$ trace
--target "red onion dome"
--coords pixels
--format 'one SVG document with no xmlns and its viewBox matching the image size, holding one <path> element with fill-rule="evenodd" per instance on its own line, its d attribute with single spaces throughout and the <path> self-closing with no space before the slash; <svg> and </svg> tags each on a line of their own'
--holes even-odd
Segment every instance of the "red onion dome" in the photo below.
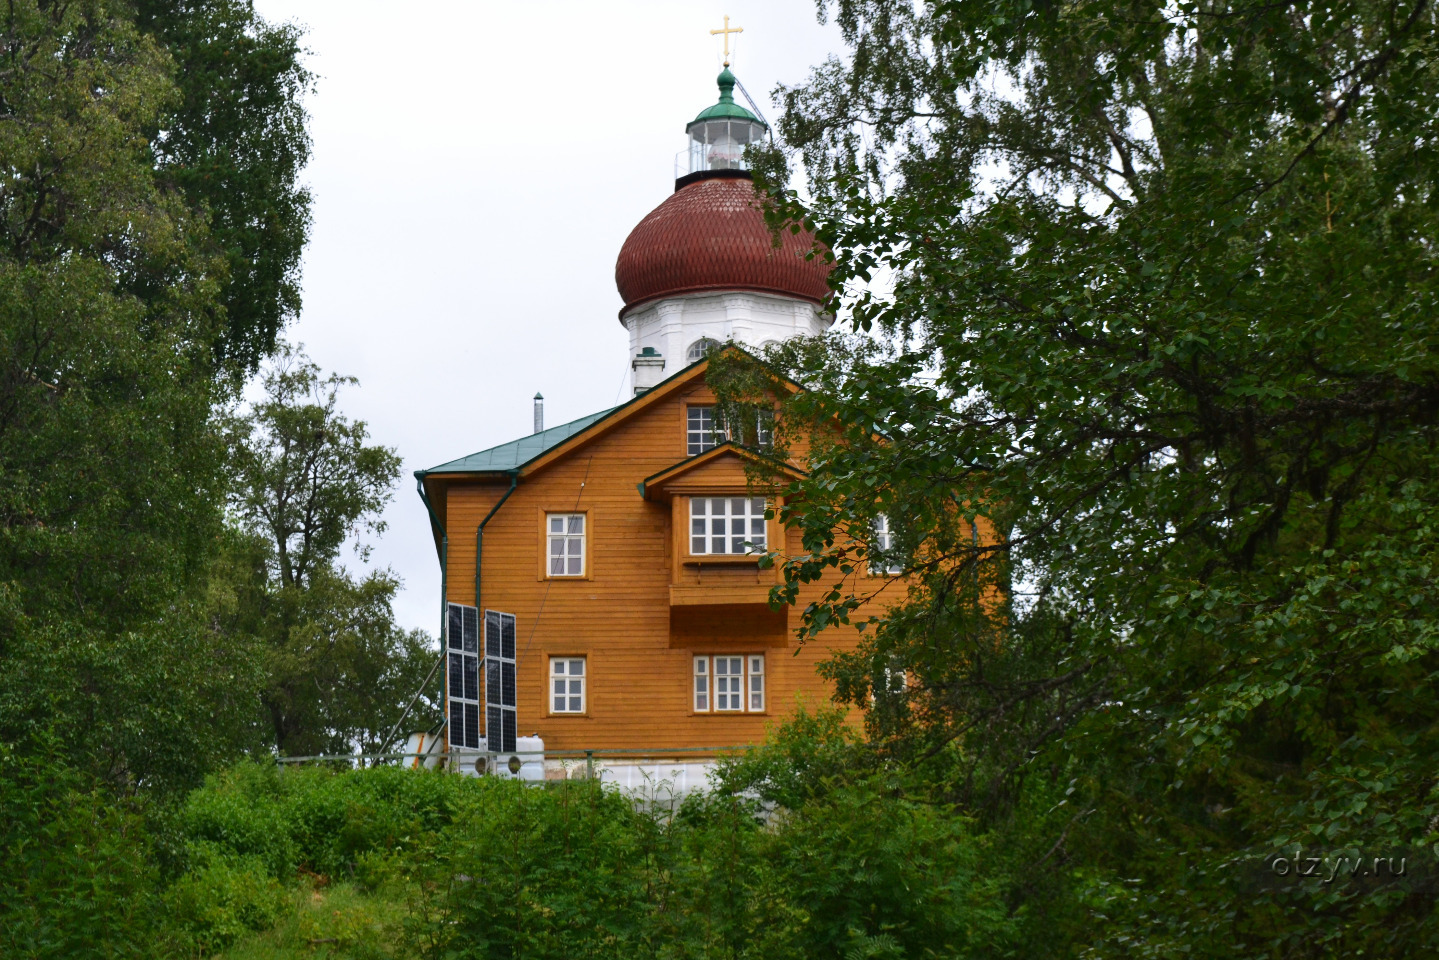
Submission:
<svg viewBox="0 0 1439 960">
<path fill-rule="evenodd" d="M 811 259 L 805 258 L 816 246 L 811 232 L 782 230 L 778 248 L 761 210 L 750 175 L 739 171 L 708 171 L 681 178 L 674 193 L 644 218 L 631 232 L 620 251 L 615 272 L 617 288 L 626 305 L 620 315 L 635 307 L 661 299 L 685 294 L 741 290 L 775 294 L 821 304 L 830 292 L 826 282 L 830 269 L 821 252 Z"/>
</svg>

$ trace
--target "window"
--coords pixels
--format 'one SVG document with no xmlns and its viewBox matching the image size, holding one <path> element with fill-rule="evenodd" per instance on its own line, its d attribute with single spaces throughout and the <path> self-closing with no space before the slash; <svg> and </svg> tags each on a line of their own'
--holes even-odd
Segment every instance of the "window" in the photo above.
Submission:
<svg viewBox="0 0 1439 960">
<path fill-rule="evenodd" d="M 765 498 L 694 498 L 690 499 L 691 535 L 691 555 L 740 555 L 763 552 L 766 548 Z"/>
<path fill-rule="evenodd" d="M 755 447 L 760 450 L 769 451 L 773 450 L 773 433 L 774 415 L 772 411 L 760 410 L 756 415 Z"/>
<path fill-rule="evenodd" d="M 585 712 L 585 658 L 555 657 L 550 659 L 551 689 L 551 712 L 577 714 Z"/>
<path fill-rule="evenodd" d="M 709 661 L 708 657 L 695 657 L 694 662 L 694 708 L 696 712 L 707 712 L 709 708 L 709 674 L 708 669 Z"/>
<path fill-rule="evenodd" d="M 694 658 L 693 691 L 694 711 L 699 712 L 711 712 L 763 712 L 765 708 L 765 671 L 763 654 L 700 656 Z"/>
<path fill-rule="evenodd" d="M 903 565 L 894 554 L 894 541 L 889 521 L 886 515 L 878 514 L 873 522 L 873 535 L 869 553 L 868 568 L 871 575 L 889 575 L 898 574 L 903 571 Z"/>
<path fill-rule="evenodd" d="M 709 353 L 720 346 L 719 342 L 710 338 L 702 338 L 691 344 L 687 351 L 687 363 L 694 363 L 702 359 Z"/>
<path fill-rule="evenodd" d="M 547 514 L 548 570 L 551 577 L 578 577 L 584 575 L 585 517 L 583 513 L 567 514 Z"/>
<path fill-rule="evenodd" d="M 722 430 L 717 429 L 716 412 L 713 406 L 689 406 L 687 412 L 687 453 L 692 456 L 707 451 L 725 440 Z"/>
<path fill-rule="evenodd" d="M 743 657 L 716 656 L 714 663 L 715 709 L 719 711 L 739 711 L 743 709 Z"/>
<path fill-rule="evenodd" d="M 764 656 L 752 656 L 748 657 L 749 677 L 749 711 L 760 712 L 764 710 L 765 706 L 764 673 Z"/>
</svg>

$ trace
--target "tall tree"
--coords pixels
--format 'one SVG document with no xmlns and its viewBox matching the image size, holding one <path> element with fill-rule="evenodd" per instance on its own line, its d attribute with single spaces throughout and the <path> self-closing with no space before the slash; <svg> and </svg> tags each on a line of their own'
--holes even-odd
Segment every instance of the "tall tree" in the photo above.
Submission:
<svg viewBox="0 0 1439 960">
<path fill-rule="evenodd" d="M 281 329 L 300 312 L 300 261 L 310 226 L 310 194 L 298 178 L 311 153 L 304 98 L 314 79 L 302 63 L 301 31 L 293 25 L 269 23 L 256 14 L 252 0 L 133 0 L 136 24 L 160 43 L 173 59 L 179 96 L 154 129 L 152 140 L 162 177 L 180 189 L 193 210 L 208 221 L 210 236 L 224 256 L 227 269 L 220 279 L 226 322 L 215 343 L 217 358 L 250 372 L 273 351 Z"/>
<path fill-rule="evenodd" d="M 275 747 L 291 755 L 380 748 L 382 738 L 424 678 L 434 658 L 423 631 L 405 631 L 395 626 L 391 605 L 399 581 L 386 569 L 356 577 L 338 562 L 346 542 L 354 542 L 361 561 L 370 553 L 358 536 L 384 531 L 379 513 L 391 497 L 401 462 L 391 449 L 369 444 L 366 423 L 348 420 L 338 409 L 338 394 L 353 378 L 325 375 L 298 351 L 285 346 L 263 376 L 264 399 L 228 422 L 234 485 L 230 505 L 249 542 L 241 551 L 247 578 L 235 625 L 239 632 L 261 637 L 267 652 L 268 685 L 263 696 Z"/>
<path fill-rule="evenodd" d="M 1213 3 L 841 0 L 833 9 L 852 52 L 787 90 L 781 129 L 808 172 L 811 203 L 783 194 L 785 157 L 763 158 L 779 218 L 810 217 L 837 258 L 836 289 L 850 292 L 857 334 L 790 346 L 770 359 L 808 388 L 781 419 L 818 437 L 811 480 L 798 483 L 784 516 L 803 530 L 806 555 L 785 562 L 789 583 L 841 574 L 842 587 L 805 613 L 811 631 L 837 619 L 869 619 L 869 643 L 830 665 L 842 696 L 870 710 L 875 738 L 891 756 L 921 765 L 950 762 L 946 789 L 1030 851 L 1028 874 L 1063 866 L 1072 914 L 1053 898 L 1055 883 L 1017 883 L 1015 899 L 1071 952 L 1097 956 L 1331 956 L 1340 948 L 1387 956 L 1427 956 L 1439 940 L 1432 887 L 1372 878 L 1329 884 L 1275 876 L 1272 856 L 1415 854 L 1436 840 L 1436 688 L 1439 365 L 1436 358 L 1439 36 L 1429 0 L 1276 5 L 1240 0 Z M 861 576 L 877 515 L 886 515 L 919 588 L 889 616 L 868 613 L 876 580 Z M 974 517 L 995 518 L 1003 540 L 975 539 Z M 898 696 L 879 678 L 898 666 L 909 680 Z M 734 394 L 755 388 L 749 372 L 730 374 Z"/>
<path fill-rule="evenodd" d="M 209 413 L 217 396 L 211 347 L 223 323 L 223 261 L 213 255 L 205 224 L 160 183 L 146 134 L 176 101 L 171 62 L 162 48 L 105 4 L 19 0 L 0 13 L 0 382 L 0 738 L 20 743 L 37 730 L 53 729 L 74 762 L 122 786 L 191 784 L 209 761 L 235 748 L 231 710 L 253 675 L 247 653 L 206 628 L 205 575 L 221 522 L 223 448 Z"/>
</svg>

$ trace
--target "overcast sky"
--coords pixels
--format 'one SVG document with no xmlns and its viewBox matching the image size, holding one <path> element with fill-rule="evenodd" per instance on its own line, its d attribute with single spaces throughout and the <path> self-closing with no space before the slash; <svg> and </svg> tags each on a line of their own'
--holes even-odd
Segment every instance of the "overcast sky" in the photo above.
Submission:
<svg viewBox="0 0 1439 960">
<path fill-rule="evenodd" d="M 727 14 L 745 33 L 732 37 L 732 69 L 772 122 L 780 112 L 769 96 L 777 83 L 796 83 L 842 43 L 834 25 L 819 26 L 810 0 L 699 2 L 470 2 L 374 3 L 357 0 L 256 0 L 263 17 L 302 25 L 318 90 L 308 99 L 314 150 L 305 178 L 314 195 L 312 236 L 304 259 L 303 316 L 286 332 L 323 368 L 361 379 L 341 399 L 347 415 L 367 421 L 374 439 L 399 451 L 404 472 L 371 560 L 404 578 L 395 613 L 403 625 L 437 632 L 440 574 L 425 512 L 411 473 L 530 433 L 532 396 L 542 391 L 550 426 L 614 405 L 628 392 L 628 344 L 613 279 L 614 261 L 629 230 L 673 190 L 675 154 L 685 148 L 684 124 L 716 99 L 722 42 L 708 33 Z"/>
</svg>

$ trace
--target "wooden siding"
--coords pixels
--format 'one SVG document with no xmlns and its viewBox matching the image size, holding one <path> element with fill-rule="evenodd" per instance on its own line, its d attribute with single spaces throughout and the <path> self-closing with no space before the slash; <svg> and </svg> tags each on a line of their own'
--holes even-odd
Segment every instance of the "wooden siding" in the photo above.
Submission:
<svg viewBox="0 0 1439 960">
<path fill-rule="evenodd" d="M 770 611 L 764 599 L 777 574 L 738 558 L 690 558 L 687 545 L 687 497 L 691 492 L 744 495 L 746 478 L 738 457 L 719 459 L 675 480 L 671 503 L 642 498 L 639 483 L 686 458 L 685 406 L 714 401 L 699 382 L 659 398 L 525 476 L 485 529 L 481 606 L 517 616 L 519 734 L 539 734 L 549 749 L 614 748 L 657 749 L 754 743 L 763 740 L 769 727 L 803 701 L 815 707 L 830 701 L 831 687 L 816 674 L 816 665 L 838 647 L 853 647 L 859 636 L 851 627 L 827 631 L 822 642 L 799 645 L 793 639 L 799 610 Z M 509 488 L 508 482 L 480 482 L 456 476 L 436 492 L 445 498 L 443 517 L 448 536 L 447 594 L 451 602 L 474 604 L 475 528 Z M 695 713 L 692 699 L 693 657 L 700 654 L 765 654 L 767 711 L 760 713 Z M 582 578 L 549 578 L 544 563 L 543 519 L 546 512 L 585 512 L 587 519 L 586 575 Z M 549 657 L 586 656 L 586 714 L 550 715 L 548 694 Z M 801 605 L 822 592 L 817 585 L 801 593 Z M 798 552 L 797 537 L 792 534 L 786 550 Z M 783 532 L 771 521 L 771 543 Z"/>
</svg>

